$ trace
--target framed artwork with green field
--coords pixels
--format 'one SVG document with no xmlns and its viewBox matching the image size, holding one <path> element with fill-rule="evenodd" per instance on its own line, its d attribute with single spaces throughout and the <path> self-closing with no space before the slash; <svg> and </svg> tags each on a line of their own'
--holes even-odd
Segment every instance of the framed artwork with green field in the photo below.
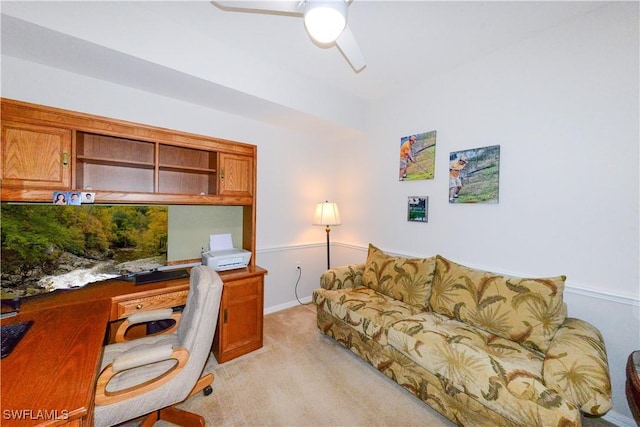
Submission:
<svg viewBox="0 0 640 427">
<path fill-rule="evenodd" d="M 449 153 L 449 203 L 475 203 L 494 204 L 498 203 L 499 195 L 500 145 L 489 146 L 459 151 Z"/>
<path fill-rule="evenodd" d="M 436 140 L 436 130 L 427 132 L 405 136 L 400 139 L 400 158 L 399 181 L 423 180 L 434 179 Z"/>
<path fill-rule="evenodd" d="M 408 196 L 407 215 L 407 220 L 411 222 L 428 222 L 428 196 Z"/>
</svg>

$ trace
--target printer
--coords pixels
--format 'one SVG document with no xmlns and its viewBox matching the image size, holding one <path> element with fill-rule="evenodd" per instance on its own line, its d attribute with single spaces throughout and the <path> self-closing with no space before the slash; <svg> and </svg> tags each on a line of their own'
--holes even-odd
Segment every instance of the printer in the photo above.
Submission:
<svg viewBox="0 0 640 427">
<path fill-rule="evenodd" d="M 234 269 L 243 268 L 247 266 L 251 258 L 251 252 L 243 249 L 237 249 L 218 250 L 211 250 L 206 252 L 202 252 L 202 264 L 212 268 L 217 271 L 222 271 Z"/>
</svg>

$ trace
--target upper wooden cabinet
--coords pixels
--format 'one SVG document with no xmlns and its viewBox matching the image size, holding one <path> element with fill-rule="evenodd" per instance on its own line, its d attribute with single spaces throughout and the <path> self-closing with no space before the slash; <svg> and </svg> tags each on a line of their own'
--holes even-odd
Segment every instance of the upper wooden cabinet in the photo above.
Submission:
<svg viewBox="0 0 640 427">
<path fill-rule="evenodd" d="M 2 99 L 2 201 L 51 201 L 52 190 L 92 191 L 96 193 L 96 203 L 136 203 L 233 205 L 253 206 L 255 199 L 256 146 L 248 144 L 191 134 L 6 99 Z"/>
<path fill-rule="evenodd" d="M 72 147 L 70 130 L 46 126 L 41 126 L 25 123 L 13 122 L 2 120 L 2 149 L 1 176 L 3 186 L 16 186 L 34 188 L 61 189 L 69 189 L 71 184 L 71 151 Z"/>
<path fill-rule="evenodd" d="M 254 171 L 253 159 L 247 156 L 243 156 L 228 154 L 221 154 L 219 159 L 220 179 L 220 194 L 226 195 L 249 196 L 253 196 L 253 169 Z"/>
</svg>

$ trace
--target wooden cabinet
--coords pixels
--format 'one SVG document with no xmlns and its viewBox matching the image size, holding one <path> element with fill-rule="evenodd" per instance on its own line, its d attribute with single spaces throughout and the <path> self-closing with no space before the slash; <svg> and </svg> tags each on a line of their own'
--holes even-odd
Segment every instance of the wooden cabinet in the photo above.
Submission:
<svg viewBox="0 0 640 427">
<path fill-rule="evenodd" d="M 220 194 L 227 195 L 252 196 L 253 192 L 253 158 L 246 156 L 223 154 L 220 157 Z"/>
<path fill-rule="evenodd" d="M 250 144 L 197 135 L 11 100 L 2 99 L 2 201 L 51 201 L 51 190 L 91 191 L 96 193 L 95 202 L 100 203 L 186 204 L 255 206 L 256 147 Z"/>
<path fill-rule="evenodd" d="M 224 285 L 218 322 L 213 344 L 213 352 L 218 362 L 222 363 L 262 347 L 263 343 L 264 279 L 265 270 L 255 267 L 245 272 L 241 270 L 234 272 L 225 272 L 221 273 Z"/>
<path fill-rule="evenodd" d="M 2 186 L 10 186 L 55 189 L 69 189 L 71 182 L 71 130 L 23 123 L 3 121 L 2 126 L 1 150 L 2 156 L 1 168 Z"/>
</svg>

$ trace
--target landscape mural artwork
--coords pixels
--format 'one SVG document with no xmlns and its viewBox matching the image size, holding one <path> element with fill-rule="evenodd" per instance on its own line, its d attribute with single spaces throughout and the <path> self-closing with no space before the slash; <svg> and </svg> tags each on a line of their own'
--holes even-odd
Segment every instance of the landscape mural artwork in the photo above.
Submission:
<svg viewBox="0 0 640 427">
<path fill-rule="evenodd" d="M 128 274 L 152 270 L 167 264 L 168 208 L 164 206 L 120 206 L 94 205 L 66 206 L 27 204 L 3 204 L 0 211 L 1 227 L 1 253 L 0 268 L 2 284 L 2 298 L 13 298 L 44 293 L 59 289 L 80 287 L 90 283 Z"/>
</svg>

